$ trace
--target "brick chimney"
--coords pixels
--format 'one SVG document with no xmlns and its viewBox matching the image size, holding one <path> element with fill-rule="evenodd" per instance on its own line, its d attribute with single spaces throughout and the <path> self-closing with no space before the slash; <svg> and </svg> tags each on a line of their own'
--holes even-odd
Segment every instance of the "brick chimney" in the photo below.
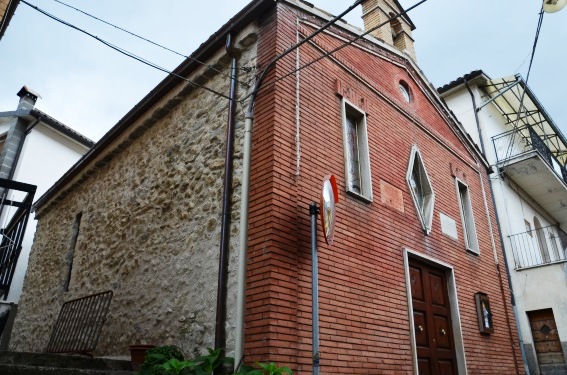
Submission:
<svg viewBox="0 0 567 375">
<path fill-rule="evenodd" d="M 414 47 L 414 41 L 411 36 L 411 32 L 416 28 L 407 15 L 403 15 L 391 21 L 387 20 L 404 10 L 397 0 L 367 0 L 362 3 L 363 12 L 362 16 L 365 30 L 369 30 L 374 28 L 383 23 L 386 23 L 369 34 L 379 39 L 403 52 L 407 53 L 416 62 L 416 57 Z"/>
</svg>

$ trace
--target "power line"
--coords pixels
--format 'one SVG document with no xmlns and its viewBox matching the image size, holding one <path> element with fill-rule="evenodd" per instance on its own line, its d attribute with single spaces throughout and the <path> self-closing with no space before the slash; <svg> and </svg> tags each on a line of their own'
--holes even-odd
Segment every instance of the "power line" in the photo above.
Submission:
<svg viewBox="0 0 567 375">
<path fill-rule="evenodd" d="M 528 83 L 534 58 L 539 37 L 543 21 L 544 12 L 543 9 L 543 4 L 540 12 L 535 36 L 531 54 L 530 61 L 525 82 L 525 86 L 523 91 L 521 97 L 518 110 L 518 114 L 515 122 L 513 125 L 513 129 L 517 129 L 520 120 L 522 115 L 522 111 L 525 109 L 524 102 L 525 95 L 528 88 Z M 515 141 L 516 131 L 512 135 L 506 154 L 505 161 L 510 156 L 512 152 L 513 144 Z M 524 117 L 528 117 L 526 110 Z M 528 122 L 528 128 L 532 129 Z"/>
<path fill-rule="evenodd" d="M 216 72 L 225 76 L 226 77 L 231 78 L 229 75 L 215 68 L 215 67 L 200 61 L 199 60 L 176 51 L 139 35 L 102 19 L 70 5 L 59 0 L 53 0 L 53 1 L 83 14 L 98 21 L 115 28 L 130 35 L 149 43 L 163 49 L 173 53 L 179 56 L 189 59 L 206 67 Z M 249 84 L 242 82 L 237 80 L 237 82 L 249 88 Z M 249 71 L 249 68 L 237 68 L 241 70 Z"/>
<path fill-rule="evenodd" d="M 352 5 L 340 14 L 332 19 L 301 41 L 292 46 L 285 50 L 273 59 L 267 64 L 259 75 L 254 88 L 252 92 L 244 98 L 242 100 L 243 102 L 246 98 L 251 97 L 249 108 L 249 112 L 252 112 L 255 100 L 257 94 L 262 88 L 261 86 L 265 77 L 270 69 L 274 66 L 276 62 L 312 39 L 317 35 L 322 32 L 329 27 L 336 23 L 336 21 L 348 13 L 353 9 L 362 3 L 363 0 L 356 0 Z M 298 71 L 299 69 L 294 70 Z"/>
<path fill-rule="evenodd" d="M 220 93 L 208 87 L 186 78 L 174 72 L 162 67 L 128 51 L 122 48 L 112 44 L 90 33 L 51 14 L 24 0 L 21 0 L 21 2 L 52 19 L 89 36 L 95 39 L 105 45 L 123 54 L 155 69 L 159 70 L 189 83 L 195 86 L 203 89 L 223 98 L 230 99 L 227 95 Z"/>
<path fill-rule="evenodd" d="M 422 0 L 412 6 L 402 11 L 395 14 L 387 20 L 357 36 L 351 40 L 339 46 L 317 58 L 301 66 L 286 73 L 282 76 L 278 77 L 264 85 L 255 89 L 252 93 L 247 96 L 243 100 L 250 96 L 254 96 L 259 92 L 271 86 L 297 72 L 306 68 L 348 46 L 361 39 L 365 36 L 379 28 L 404 15 L 415 8 L 429 0 Z M 311 39 L 315 33 L 319 33 L 322 29 L 319 29 L 302 41 L 305 42 Z M 302 43 L 298 44 L 292 48 L 298 48 Z M 331 21 L 324 26 L 328 26 Z M 278 58 L 283 57 L 283 53 Z"/>
</svg>

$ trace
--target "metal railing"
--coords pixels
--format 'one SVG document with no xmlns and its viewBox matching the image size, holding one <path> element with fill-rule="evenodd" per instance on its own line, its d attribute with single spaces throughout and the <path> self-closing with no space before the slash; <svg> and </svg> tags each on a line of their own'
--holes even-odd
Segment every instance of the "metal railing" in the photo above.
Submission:
<svg viewBox="0 0 567 375">
<path fill-rule="evenodd" d="M 567 260 L 567 234 L 556 226 L 548 226 L 509 236 L 512 247 L 515 265 L 515 269 L 520 269 L 554 263 Z"/>
<path fill-rule="evenodd" d="M 95 349 L 103 326 L 105 322 L 113 294 L 112 290 L 68 301 L 63 304 L 59 316 L 52 333 L 47 347 L 46 352 L 51 353 L 74 353 L 87 354 Z"/>
<path fill-rule="evenodd" d="M 16 212 L 12 215 L 8 224 L 4 228 L 0 229 L 0 295 L 6 300 L 9 292 L 17 264 L 22 248 L 22 244 L 29 217 L 34 195 L 36 190 L 36 186 L 5 179 L 0 179 L 0 217 L 10 214 L 8 207 L 17 207 Z M 24 198 L 20 201 L 12 200 L 6 198 L 11 196 L 13 192 L 21 192 L 26 193 Z"/>
<path fill-rule="evenodd" d="M 530 126 L 525 126 L 501 134 L 493 137 L 492 139 L 498 164 L 504 163 L 514 157 L 537 150 L 538 153 L 563 181 L 567 183 L 567 170 L 566 166 L 560 162 L 551 150 L 544 139 Z M 546 142 L 550 142 L 551 137 Z"/>
</svg>

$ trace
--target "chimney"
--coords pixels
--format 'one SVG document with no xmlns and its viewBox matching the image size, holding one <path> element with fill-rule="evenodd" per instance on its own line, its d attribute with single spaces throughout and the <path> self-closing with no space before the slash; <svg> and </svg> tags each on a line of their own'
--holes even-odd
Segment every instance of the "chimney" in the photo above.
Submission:
<svg viewBox="0 0 567 375">
<path fill-rule="evenodd" d="M 363 12 L 362 16 L 365 30 L 370 30 L 384 23 L 384 25 L 371 32 L 371 35 L 398 49 L 406 53 L 412 58 L 414 62 L 417 61 L 414 48 L 414 41 L 411 36 L 412 31 L 415 27 L 407 15 L 403 15 L 390 21 L 388 20 L 404 10 L 397 0 L 365 0 L 362 4 Z"/>
<path fill-rule="evenodd" d="M 20 100 L 17 109 L 20 110 L 29 110 L 33 109 L 37 100 L 40 95 L 36 93 L 24 85 L 21 89 L 17 94 L 20 98 Z"/>
</svg>

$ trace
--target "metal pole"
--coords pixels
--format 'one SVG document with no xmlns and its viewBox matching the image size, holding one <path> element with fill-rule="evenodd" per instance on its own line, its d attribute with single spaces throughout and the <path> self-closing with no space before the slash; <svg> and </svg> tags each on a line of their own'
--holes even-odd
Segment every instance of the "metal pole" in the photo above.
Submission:
<svg viewBox="0 0 567 375">
<path fill-rule="evenodd" d="M 319 375 L 320 365 L 319 340 L 319 317 L 318 294 L 318 269 L 317 246 L 317 220 L 318 208 L 316 203 L 311 203 L 309 208 L 311 219 L 311 236 L 312 258 L 312 340 L 313 362 L 313 375 Z"/>
</svg>

